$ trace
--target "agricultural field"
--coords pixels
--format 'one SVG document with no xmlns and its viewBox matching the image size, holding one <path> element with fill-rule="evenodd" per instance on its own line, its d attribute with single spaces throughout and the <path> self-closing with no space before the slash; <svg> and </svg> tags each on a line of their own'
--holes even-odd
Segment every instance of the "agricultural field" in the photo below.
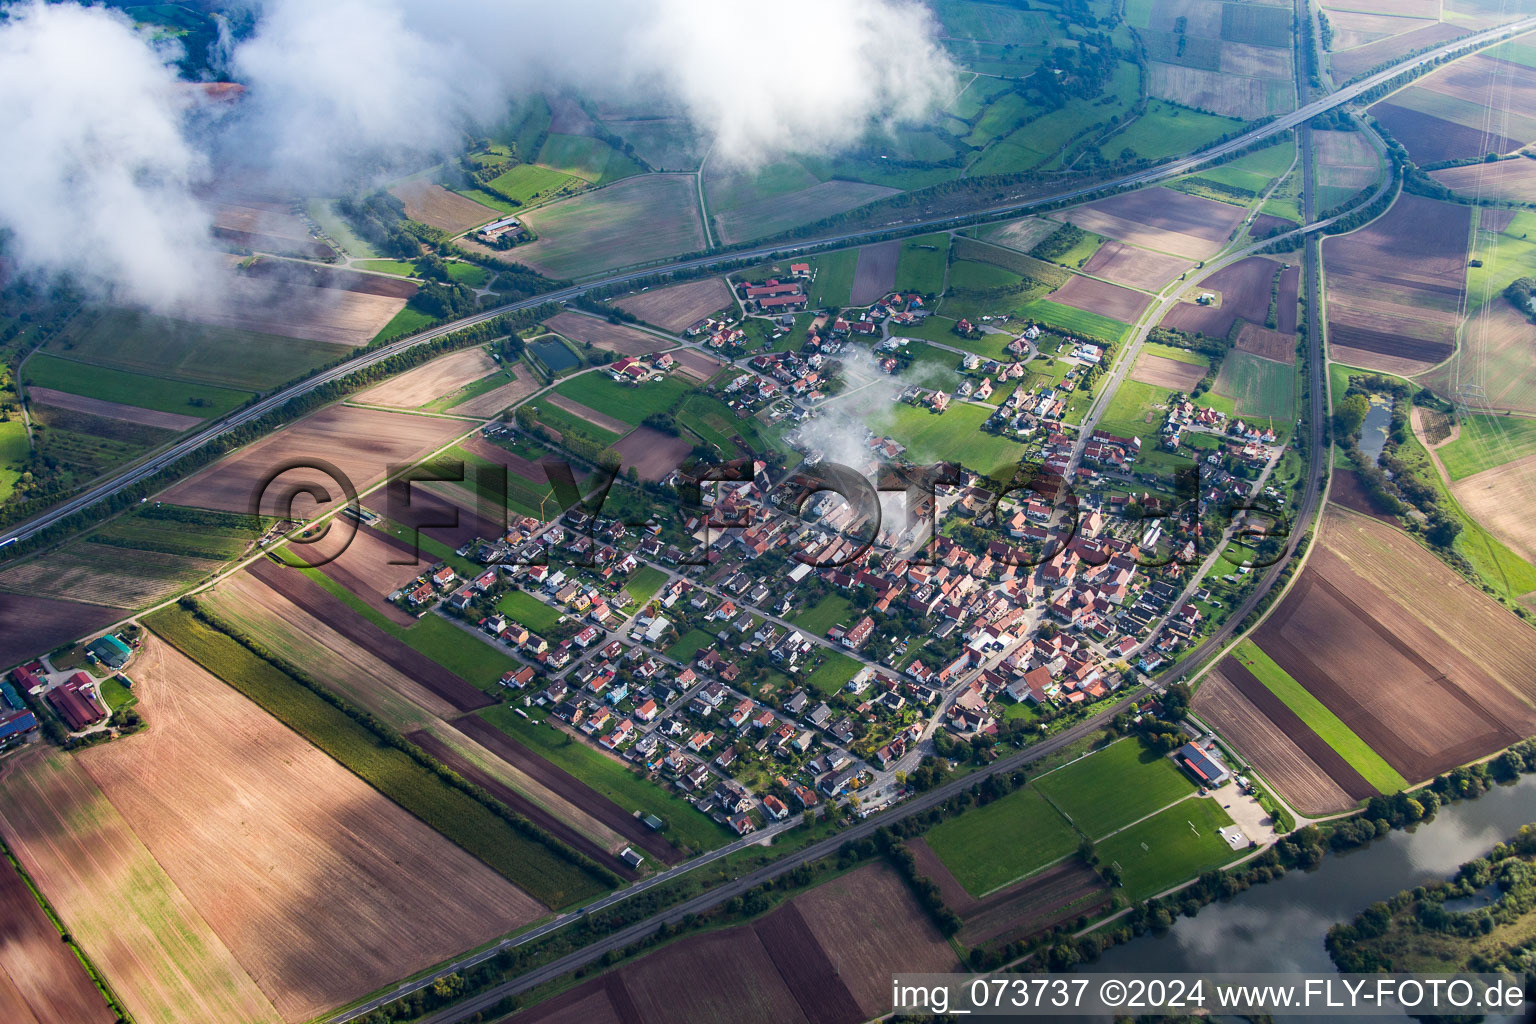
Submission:
<svg viewBox="0 0 1536 1024">
<path fill-rule="evenodd" d="M 25 469 L 25 465 L 31 449 L 25 422 L 17 418 L 0 422 L 0 503 L 10 498 Z"/>
<path fill-rule="evenodd" d="M 1148 351 L 1145 345 L 1131 373 L 1131 378 L 1136 381 L 1172 391 L 1188 393 L 1205 375 L 1209 365 L 1202 356 L 1197 362 Z"/>
<path fill-rule="evenodd" d="M 1217 394 L 1233 399 L 1237 415 L 1284 424 L 1295 416 L 1295 370 L 1291 364 L 1266 359 L 1241 350 L 1233 350 L 1225 357 L 1212 390 Z"/>
<path fill-rule="evenodd" d="M 1408 781 L 1414 782 L 1500 749 L 1536 728 L 1535 691 L 1524 668 L 1536 652 L 1536 633 L 1504 608 L 1468 584 L 1408 536 L 1378 521 L 1330 506 L 1325 515 L 1319 547 L 1292 591 L 1255 634 L 1259 646 L 1274 663 Z M 1369 680 L 1369 694 L 1359 688 Z"/>
<path fill-rule="evenodd" d="M 287 276 L 283 273 L 230 273 L 222 277 L 209 291 L 177 308 L 178 316 L 208 327 L 315 340 L 333 346 L 331 358 L 345 354 L 335 350 L 367 346 L 404 308 L 418 286 L 410 282 L 377 275 L 358 275 L 353 279 Z M 348 284 L 371 285 L 372 291 Z"/>
<path fill-rule="evenodd" d="M 788 194 L 766 197 L 729 210 L 713 212 L 714 222 L 722 242 L 731 243 L 774 236 L 799 226 L 816 222 L 898 193 L 897 189 L 878 184 L 838 180 L 820 182 Z"/>
<path fill-rule="evenodd" d="M 1329 349 L 1331 358 L 1356 366 L 1402 374 L 1423 372 L 1453 353 L 1463 286 L 1470 215 L 1469 208 L 1404 194 L 1381 219 L 1360 230 L 1327 239 L 1323 246 L 1327 283 Z"/>
<path fill-rule="evenodd" d="M 112 1024 L 117 1019 L 77 957 L 61 939 L 61 935 L 15 867 L 8 860 L 0 865 L 0 903 L 6 923 L 5 944 L 0 950 L 0 1018 L 19 1024 Z"/>
<path fill-rule="evenodd" d="M 874 302 L 893 291 L 902 247 L 902 243 L 898 240 L 861 247 L 858 251 L 858 259 L 849 302 L 855 306 L 864 306 Z"/>
<path fill-rule="evenodd" d="M 584 135 L 550 133 L 535 162 L 563 174 L 577 176 L 601 187 L 628 177 L 643 174 L 644 168 L 600 139 Z"/>
<path fill-rule="evenodd" d="M 501 365 L 483 347 L 474 347 L 446 355 L 392 378 L 377 386 L 356 395 L 354 401 L 363 404 L 408 409 L 424 408 L 435 399 L 451 394 L 498 371 Z"/>
<path fill-rule="evenodd" d="M 642 481 L 656 482 L 665 478 L 681 466 L 691 453 L 693 444 L 686 436 L 675 436 L 649 427 L 641 426 L 632 431 L 612 447 L 621 456 L 626 470 L 633 466 Z"/>
<path fill-rule="evenodd" d="M 1439 6 L 1425 0 L 1410 0 L 1405 4 L 1364 3 L 1352 1 L 1338 4 L 1345 10 L 1327 10 L 1330 22 L 1344 25 L 1345 33 L 1336 38 L 1334 51 L 1329 56 L 1330 71 L 1335 83 L 1341 85 L 1368 72 L 1374 67 L 1397 60 L 1410 53 L 1450 41 L 1468 33 L 1470 28 L 1462 25 L 1439 23 Z"/>
<path fill-rule="evenodd" d="M 406 216 L 410 219 L 441 230 L 450 235 L 458 235 L 472 228 L 496 219 L 499 211 L 446 189 L 439 185 L 425 180 L 418 180 L 393 186 L 389 191 L 404 204 Z"/>
<path fill-rule="evenodd" d="M 1263 194 L 1275 180 L 1288 172 L 1296 156 L 1295 145 L 1275 144 L 1219 165 L 1204 169 L 1189 177 L 1180 179 L 1175 187 L 1209 198 L 1245 206 Z"/>
<path fill-rule="evenodd" d="M 1288 805 L 1303 815 L 1315 816 L 1344 810 L 1376 791 L 1277 697 L 1246 670 L 1229 674 L 1226 661 L 1201 680 L 1192 705 L 1195 712 L 1241 754 Z M 1347 780 L 1353 788 L 1347 791 L 1337 779 Z"/>
<path fill-rule="evenodd" d="M 238 1020 L 261 1024 L 288 1024 L 240 962 L 88 774 L 79 759 L 56 749 L 41 747 L 7 760 L 0 789 L 0 832 L 23 867 L 69 926 L 72 936 L 103 972 L 135 1019 L 173 1024 L 200 1024 L 212 1020 Z"/>
<path fill-rule="evenodd" d="M 1130 900 L 1144 900 L 1202 872 L 1223 866 L 1247 854 L 1247 849 L 1234 851 L 1217 831 L 1233 823 L 1216 799 L 1195 797 L 1181 802 L 1096 844 L 1095 852 L 1101 863 L 1118 865 L 1122 873 L 1124 897 Z"/>
<path fill-rule="evenodd" d="M 1083 273 L 1131 288 L 1147 291 L 1158 291 L 1194 266 L 1189 260 L 1133 247 L 1117 241 L 1108 241 L 1082 267 Z"/>
<path fill-rule="evenodd" d="M 1138 740 L 1123 740 L 1031 780 L 1030 785 L 1039 791 L 1084 835 L 1095 840 L 1194 792 L 1194 786 L 1168 758 L 1144 747 Z"/>
<path fill-rule="evenodd" d="M 1246 120 L 1290 111 L 1295 106 L 1290 55 L 1291 29 L 1290 12 L 1282 8 L 1252 4 L 1231 5 L 1209 0 L 1154 0 L 1127 6 L 1127 20 L 1139 30 L 1152 62 L 1148 69 L 1148 93 L 1200 110 Z"/>
<path fill-rule="evenodd" d="M 512 165 L 487 183 L 488 189 L 467 191 L 460 193 L 469 198 L 495 205 L 502 213 L 516 213 L 521 209 L 538 205 L 585 190 L 590 185 L 587 181 L 577 176 L 535 164 L 520 163 Z M 506 200 L 516 200 L 521 206 L 514 206 Z M 488 202 L 493 199 L 501 201 L 499 205 Z"/>
<path fill-rule="evenodd" d="M 893 870 L 882 865 L 868 865 L 815 887 L 749 924 L 694 935 L 588 981 L 522 1013 L 528 1024 L 565 1024 L 578 1020 L 626 1021 L 632 1024 L 666 1024 L 681 1020 L 730 1020 L 746 1024 L 852 1024 L 889 1013 L 891 971 L 949 971 L 959 968 L 955 954 Z M 689 986 L 682 979 L 701 977 L 720 979 L 719 984 Z"/>
<path fill-rule="evenodd" d="M 1244 215 L 1240 208 L 1160 187 L 1125 193 L 1068 210 L 1057 216 L 1083 229 L 1143 248 L 1196 260 L 1209 258 L 1221 249 L 1241 223 Z"/>
<path fill-rule="evenodd" d="M 578 278 L 618 267 L 702 249 L 705 245 L 692 176 L 654 174 L 635 177 L 617 184 L 543 206 L 522 216 L 539 238 L 509 251 L 484 250 L 490 255 L 508 262 L 525 264 L 553 278 Z M 465 242 L 466 248 L 477 249 L 477 243 Z"/>
<path fill-rule="evenodd" d="M 670 347 L 670 343 L 654 334 L 625 325 L 611 323 L 607 320 L 575 312 L 562 312 L 545 322 L 550 329 L 579 345 L 588 345 L 624 356 L 647 355 Z"/>
<path fill-rule="evenodd" d="M 648 323 L 674 333 L 685 329 L 711 313 L 735 308 L 735 301 L 723 279 L 718 277 L 709 277 L 693 281 L 649 290 L 617 300 L 614 304 Z"/>
<path fill-rule="evenodd" d="M 1508 154 L 1536 139 L 1536 69 L 1481 53 L 1452 62 L 1371 107 L 1370 112 L 1422 165 L 1451 160 L 1480 158 L 1489 153 Z"/>
<path fill-rule="evenodd" d="M 1190 333 L 1201 333 L 1208 337 L 1223 338 L 1228 337 L 1239 319 L 1251 324 L 1263 325 L 1267 319 L 1281 265 L 1265 256 L 1251 256 L 1232 264 L 1205 277 L 1185 294 L 1189 301 L 1178 302 L 1165 316 L 1161 325 Z M 1203 293 L 1213 293 L 1219 300 L 1211 305 L 1200 305 L 1194 300 Z"/>
<path fill-rule="evenodd" d="M 1081 837 L 1046 799 L 1037 785 L 1031 783 L 976 809 L 941 823 L 925 835 L 924 840 L 972 898 L 979 898 L 1075 853 Z"/>
<path fill-rule="evenodd" d="M 1051 293 L 1050 301 L 1125 324 L 1132 323 L 1139 319 L 1152 300 L 1147 294 L 1075 274 L 1064 286 Z"/>
<path fill-rule="evenodd" d="M 293 201 L 277 202 L 242 197 L 208 201 L 207 207 L 212 216 L 212 233 L 214 237 L 243 249 L 298 256 L 302 258 L 328 260 L 335 256 L 330 246 L 314 237 L 305 221 L 293 213 Z"/>
<path fill-rule="evenodd" d="M 1128 151 L 1137 159 L 1161 160 L 1198 150 L 1243 127 L 1244 119 L 1213 114 L 1157 99 L 1148 101 L 1146 112 L 1139 117 L 1127 119 L 1128 123 L 1099 143 L 1098 148 L 1107 158 L 1114 159 Z M 1168 81 L 1169 91 L 1185 88 L 1187 83 Z M 1203 93 L 1205 89 L 1198 84 L 1194 87 Z"/>
<path fill-rule="evenodd" d="M 915 292 L 921 295 L 937 295 L 943 288 L 951 240 L 947 233 L 936 233 L 903 240 L 897 266 L 895 289 L 901 292 Z"/>
<path fill-rule="evenodd" d="M 246 448 L 171 488 L 162 498 L 169 502 L 234 512 L 252 512 L 253 490 L 276 468 L 294 460 L 312 459 L 319 453 L 345 473 L 359 490 L 380 481 L 389 467 L 421 458 L 463 431 L 464 423 L 444 419 L 334 405 L 311 415 Z M 302 468 L 282 475 L 282 483 L 313 482 L 333 499 L 317 505 L 309 497 L 293 506 L 300 515 L 333 508 L 333 502 L 344 498 L 336 481 L 327 481 L 319 470 Z M 275 507 L 264 504 L 263 511 L 270 515 Z M 265 493 L 277 499 L 271 487 Z"/>
<path fill-rule="evenodd" d="M 1312 135 L 1318 190 L 1316 205 L 1321 213 L 1337 207 L 1364 189 L 1374 186 L 1382 177 L 1381 157 L 1364 132 L 1316 131 Z"/>
<path fill-rule="evenodd" d="M 137 736 L 86 751 L 79 761 L 178 887 L 250 973 L 287 1021 L 302 1021 L 529 921 L 543 913 L 538 904 L 173 648 L 152 637 L 134 661 L 135 694 L 154 727 Z"/>
<path fill-rule="evenodd" d="M 114 309 L 83 312 L 72 319 L 47 347 L 47 351 L 84 362 L 153 377 L 161 377 L 240 390 L 265 390 L 303 375 L 337 358 L 337 346 L 324 342 L 229 328 L 217 328 L 137 311 Z M 260 360 L 248 358 L 253 350 L 263 353 Z"/>
<path fill-rule="evenodd" d="M 1482 162 L 1430 172 L 1431 176 L 1452 190 L 1465 195 L 1506 200 L 1525 203 L 1536 203 L 1536 160 L 1523 156 L 1490 163 Z"/>
<path fill-rule="evenodd" d="M 1536 564 L 1536 525 L 1530 514 L 1532 496 L 1536 491 L 1536 455 L 1527 455 L 1495 467 L 1475 473 L 1451 484 L 1451 491 L 1466 513 L 1528 562 Z"/>
<path fill-rule="evenodd" d="M 977 229 L 976 238 L 1021 252 L 1028 253 L 1060 228 L 1056 222 L 1040 217 L 1028 217 L 1014 221 L 1007 221 Z"/>
<path fill-rule="evenodd" d="M 1037 299 L 1018 307 L 1017 312 L 1021 315 L 1074 336 L 1117 344 L 1125 340 L 1131 330 L 1130 325 L 1105 315 L 1080 309 L 1048 299 Z"/>
<path fill-rule="evenodd" d="M 93 365 L 40 352 L 27 360 L 22 376 L 24 385 L 102 401 L 120 406 L 171 414 L 180 425 L 159 421 L 144 424 L 169 429 L 183 429 L 204 419 L 222 416 L 244 404 L 252 396 L 250 392 L 168 379 Z M 75 409 L 117 419 L 126 417 L 91 408 Z M 60 404 L 45 400 L 42 404 Z"/>
<path fill-rule="evenodd" d="M 684 118 L 645 117 L 632 119 L 604 119 L 605 126 L 632 145 L 637 156 L 658 171 L 692 171 L 698 166 L 702 149 L 696 130 Z"/>
<path fill-rule="evenodd" d="M 809 307 L 816 308 L 841 307 L 849 304 L 860 255 L 860 249 L 845 249 L 817 255 L 812 260 L 813 278 L 806 288 Z"/>
<path fill-rule="evenodd" d="M 60 548 L 26 560 L 7 564 L 0 572 L 0 588 L 43 598 L 70 600 L 84 594 L 93 600 L 124 610 L 142 607 L 173 595 L 205 579 L 223 566 L 236 542 L 243 551 L 244 539 L 193 535 L 192 528 L 172 523 L 155 524 L 118 518 L 101 531 L 71 540 Z"/>
</svg>

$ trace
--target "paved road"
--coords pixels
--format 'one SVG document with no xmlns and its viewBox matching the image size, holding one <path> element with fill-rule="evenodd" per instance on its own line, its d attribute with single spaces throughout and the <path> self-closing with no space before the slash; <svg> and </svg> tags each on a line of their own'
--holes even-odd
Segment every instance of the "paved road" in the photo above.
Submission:
<svg viewBox="0 0 1536 1024">
<path fill-rule="evenodd" d="M 916 233 L 965 223 L 976 218 L 1026 212 L 1035 207 L 1075 199 L 1107 189 L 1136 187 L 1175 177 L 1213 159 L 1233 153 L 1274 134 L 1294 128 L 1318 114 L 1344 104 L 1395 76 L 1460 50 L 1473 48 L 1536 26 L 1536 16 L 1506 26 L 1470 36 L 1394 66 L 1198 154 L 1115 179 L 1051 195 L 1014 199 L 954 216 L 914 220 L 896 220 L 874 228 L 672 262 L 614 274 L 487 311 L 380 347 L 279 391 L 206 428 L 61 505 L 0 535 L 0 549 L 15 541 L 24 540 L 107 497 L 151 477 L 186 454 L 316 388 L 410 348 L 491 318 L 544 303 L 571 300 L 591 289 L 610 287 L 664 272 L 698 269 L 740 260 L 752 260 L 811 247 L 855 241 L 894 230 Z"/>
</svg>

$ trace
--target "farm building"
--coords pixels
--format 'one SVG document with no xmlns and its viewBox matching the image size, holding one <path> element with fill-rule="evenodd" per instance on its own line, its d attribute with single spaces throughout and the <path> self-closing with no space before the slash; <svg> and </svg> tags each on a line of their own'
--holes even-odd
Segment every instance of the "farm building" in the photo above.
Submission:
<svg viewBox="0 0 1536 1024">
<path fill-rule="evenodd" d="M 111 669 L 120 670 L 132 656 L 132 649 L 114 634 L 106 634 L 89 644 L 87 650 Z"/>
<path fill-rule="evenodd" d="M 30 710 L 8 712 L 0 716 L 0 743 L 19 735 L 38 729 L 38 721 Z"/>
<path fill-rule="evenodd" d="M 47 696 L 48 701 L 72 731 L 77 731 L 106 718 L 106 712 L 95 692 L 95 685 L 89 676 L 82 672 L 77 672 L 65 682 L 52 689 Z"/>
</svg>

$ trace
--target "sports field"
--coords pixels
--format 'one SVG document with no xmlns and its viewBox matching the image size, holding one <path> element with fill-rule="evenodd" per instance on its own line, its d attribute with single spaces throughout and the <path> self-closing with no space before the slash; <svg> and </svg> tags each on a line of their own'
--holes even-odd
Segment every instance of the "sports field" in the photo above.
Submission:
<svg viewBox="0 0 1536 1024">
<path fill-rule="evenodd" d="M 978 898 L 1076 851 L 1081 838 L 1032 783 L 982 807 L 945 821 L 926 834 L 925 840 L 971 895 Z"/>
<path fill-rule="evenodd" d="M 1084 833 L 1095 839 L 1157 810 L 1193 792 L 1195 787 L 1166 757 L 1145 748 L 1137 740 L 1121 740 L 1090 755 L 1032 780 L 1030 784 L 1044 795 Z"/>
<path fill-rule="evenodd" d="M 1196 875 L 1231 862 L 1245 854 L 1246 850 L 1234 851 L 1217 831 L 1233 822 L 1215 799 L 1198 797 L 1181 801 L 1151 818 L 1109 837 L 1094 847 L 1101 864 L 1118 864 L 1122 874 L 1124 897 L 1133 901 L 1146 899 Z"/>
</svg>

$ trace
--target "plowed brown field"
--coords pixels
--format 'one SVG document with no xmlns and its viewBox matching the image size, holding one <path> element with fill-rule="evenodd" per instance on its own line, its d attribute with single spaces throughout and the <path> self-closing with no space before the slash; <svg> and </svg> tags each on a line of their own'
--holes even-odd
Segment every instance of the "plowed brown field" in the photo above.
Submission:
<svg viewBox="0 0 1536 1024">
<path fill-rule="evenodd" d="M 613 324 L 604 319 L 573 312 L 563 312 L 544 322 L 553 330 L 578 344 L 589 343 L 598 348 L 630 356 L 645 355 L 671 347 L 667 341 L 645 331 L 621 324 Z"/>
<path fill-rule="evenodd" d="M 439 397 L 447 395 L 498 370 L 500 366 L 483 347 L 473 347 L 441 357 L 389 380 L 356 396 L 356 401 L 365 404 L 388 406 L 407 409 L 419 408 Z"/>
<path fill-rule="evenodd" d="M 0 932 L 0 1019 L 12 1024 L 112 1024 L 116 1019 L 73 951 L 61 942 L 59 933 L 10 861 L 0 862 Z"/>
<path fill-rule="evenodd" d="M 1109 241 L 1102 245 L 1082 268 L 1084 273 L 1130 287 L 1152 291 L 1159 290 L 1193 265 L 1190 261 L 1182 258 L 1135 248 L 1118 241 Z"/>
<path fill-rule="evenodd" d="M 725 281 L 717 276 L 651 290 L 619 300 L 615 304 L 645 321 L 672 332 L 684 330 L 711 313 L 735 308 L 735 302 Z"/>
</svg>

